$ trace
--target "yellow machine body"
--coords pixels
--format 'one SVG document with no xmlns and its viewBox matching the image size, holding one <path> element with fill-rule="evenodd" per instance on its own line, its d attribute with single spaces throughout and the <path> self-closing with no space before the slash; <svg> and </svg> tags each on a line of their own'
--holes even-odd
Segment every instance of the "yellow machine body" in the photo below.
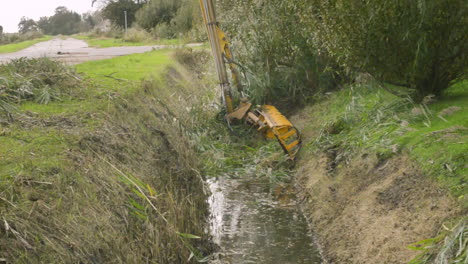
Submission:
<svg viewBox="0 0 468 264">
<path fill-rule="evenodd" d="M 230 44 L 227 39 L 224 32 L 219 28 L 219 24 L 216 19 L 216 15 L 214 7 L 213 0 L 199 0 L 201 9 L 214 59 L 216 68 L 220 82 L 223 101 L 227 112 L 226 119 L 230 121 L 235 119 L 240 120 L 244 120 L 253 126 L 257 127 L 258 131 L 262 132 L 266 138 L 272 139 L 276 138 L 285 152 L 289 155 L 291 159 L 294 159 L 301 145 L 301 137 L 299 132 L 284 115 L 281 114 L 276 107 L 269 105 L 264 105 L 258 109 L 253 109 L 252 104 L 243 98 L 242 103 L 234 110 L 231 88 L 226 67 L 226 64 L 228 64 L 233 82 L 237 88 L 240 95 L 243 96 L 243 92 L 242 85 L 240 81 L 237 66 L 234 62 L 232 53 L 230 49 Z"/>
</svg>

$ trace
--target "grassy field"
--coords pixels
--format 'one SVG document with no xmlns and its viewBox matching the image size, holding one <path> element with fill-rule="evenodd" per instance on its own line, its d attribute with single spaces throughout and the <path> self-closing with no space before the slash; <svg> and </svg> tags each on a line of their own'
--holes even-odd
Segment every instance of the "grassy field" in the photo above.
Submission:
<svg viewBox="0 0 468 264">
<path fill-rule="evenodd" d="M 32 100 L 14 104 L 11 121 L 0 108 L 0 213 L 4 222 L 9 224 L 15 232 L 0 228 L 0 257 L 12 263 L 65 263 L 95 261 L 102 263 L 140 263 L 152 260 L 161 263 L 181 263 L 186 261 L 192 253 L 200 260 L 209 249 L 203 232 L 206 207 L 201 178 L 197 172 L 198 164 L 188 139 L 181 129 L 180 121 L 186 128 L 190 121 L 187 108 L 180 108 L 182 103 L 196 104 L 200 92 L 191 74 L 173 60 L 171 50 L 159 50 L 152 52 L 77 65 L 76 69 L 84 78 L 69 96 L 63 95 L 45 105 Z M 114 78 L 104 77 L 111 74 Z"/>
<path fill-rule="evenodd" d="M 51 102 L 45 105 L 34 102 L 26 102 L 18 106 L 20 111 L 31 111 L 46 116 L 61 114 L 72 114 L 74 115 L 91 111 L 103 110 L 103 98 L 112 93 L 117 93 L 127 94 L 133 92 L 140 87 L 140 81 L 149 78 L 159 78 L 164 69 L 173 63 L 171 57 L 172 51 L 167 49 L 152 52 L 118 57 L 108 60 L 92 61 L 81 64 L 75 66 L 76 71 L 83 75 L 89 86 L 85 88 L 85 92 L 83 95 L 86 100 L 77 100 L 69 99 Z"/>
<path fill-rule="evenodd" d="M 170 55 L 174 50 L 164 49 L 155 52 L 131 55 L 132 56 L 125 56 L 119 57 L 109 60 L 93 61 L 81 64 L 76 66 L 77 71 L 85 73 L 87 77 L 109 84 L 109 87 L 119 89 L 114 85 L 120 81 L 108 77 L 111 73 L 113 78 L 114 77 L 119 79 L 133 81 L 139 81 L 145 78 L 153 76 L 154 77 L 161 73 L 165 68 L 173 62 L 173 61 Z"/>
<path fill-rule="evenodd" d="M 47 41 L 53 38 L 52 36 L 45 36 L 37 39 L 25 41 L 17 43 L 2 45 L 0 45 L 0 53 L 9 53 L 18 51 L 29 47 L 35 44 L 40 42 Z"/>
<path fill-rule="evenodd" d="M 74 36 L 75 38 L 80 39 L 85 41 L 92 47 L 105 48 L 110 47 L 133 46 L 140 46 L 163 45 L 180 45 L 184 43 L 178 39 L 164 40 L 160 40 L 156 41 L 156 40 L 144 42 L 133 42 L 125 41 L 121 39 L 111 38 L 104 38 L 106 37 L 99 38 L 95 38 L 87 36 Z"/>
</svg>

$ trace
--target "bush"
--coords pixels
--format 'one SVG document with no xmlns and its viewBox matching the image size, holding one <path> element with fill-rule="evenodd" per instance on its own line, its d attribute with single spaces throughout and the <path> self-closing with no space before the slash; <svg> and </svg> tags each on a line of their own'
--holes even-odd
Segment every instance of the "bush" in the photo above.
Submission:
<svg viewBox="0 0 468 264">
<path fill-rule="evenodd" d="M 190 0 L 182 3 L 181 7 L 178 10 L 175 16 L 171 21 L 171 25 L 175 28 L 176 33 L 185 33 L 190 31 L 194 26 L 197 21 L 201 21 L 201 15 L 199 11 L 198 3 Z"/>
<path fill-rule="evenodd" d="M 38 27 L 43 33 L 53 35 L 69 35 L 74 34 L 79 32 L 82 24 L 81 16 L 77 13 L 69 10 L 65 7 L 61 6 L 56 8 L 54 15 L 50 17 L 41 17 L 37 24 Z"/>
<path fill-rule="evenodd" d="M 149 31 L 151 31 L 156 38 L 173 38 L 188 34 L 194 28 L 201 23 L 202 20 L 198 5 L 198 1 L 194 0 L 153 0 L 148 2 L 145 6 L 138 11 L 136 20 L 139 26 Z M 192 36 L 196 36 L 196 32 L 192 32 Z"/>
<path fill-rule="evenodd" d="M 158 24 L 152 31 L 153 36 L 158 39 L 171 39 L 176 37 L 176 34 L 173 28 L 170 24 L 166 23 L 160 23 L 162 24 Z"/>
<path fill-rule="evenodd" d="M 190 70 L 199 75 L 205 71 L 211 60 L 211 55 L 208 51 L 204 50 L 195 50 L 188 48 L 181 48 L 175 50 L 174 57 L 178 62 Z"/>
<path fill-rule="evenodd" d="M 43 37 L 43 34 L 39 32 L 35 31 L 31 31 L 24 34 L 14 33 L 4 33 L 0 38 L 0 44 L 7 44 L 25 41 L 30 40 L 32 40 Z"/>
<path fill-rule="evenodd" d="M 125 19 L 124 12 L 127 11 L 127 24 L 129 28 L 135 20 L 136 13 L 143 5 L 132 0 L 118 0 L 116 1 L 111 1 L 103 8 L 102 13 L 103 16 L 111 21 L 113 25 L 123 28 L 125 27 Z"/>
<path fill-rule="evenodd" d="M 218 19 L 222 19 L 222 26 L 227 32 L 228 37 L 232 39 L 235 57 L 245 69 L 247 73 L 248 83 L 247 91 L 252 99 L 258 103 L 262 103 L 280 99 L 295 103 L 307 101 L 313 95 L 335 88 L 341 81 L 341 77 L 337 74 L 341 70 L 323 54 L 319 54 L 316 47 L 308 41 L 308 33 L 304 31 L 301 19 L 298 15 L 300 11 L 297 6 L 283 0 L 273 0 L 263 4 L 228 0 L 223 0 L 219 7 L 227 8 L 221 11 Z"/>
<path fill-rule="evenodd" d="M 138 28 L 130 28 L 127 32 L 127 33 L 123 35 L 122 39 L 127 42 L 145 42 L 150 40 L 151 39 L 151 35 L 149 33 L 142 29 Z"/>
<path fill-rule="evenodd" d="M 405 0 L 389 1 L 384 0 L 360 1 L 335 0 L 327 1 L 316 0 L 312 1 L 301 0 L 295 2 L 301 12 L 301 20 L 305 21 L 306 29 L 310 40 L 315 42 L 336 59 L 342 65 L 352 70 L 369 72 L 378 79 L 407 86 L 414 90 L 413 97 L 420 101 L 427 95 L 432 94 L 438 96 L 454 82 L 461 78 L 466 78 L 468 42 L 466 31 L 468 20 L 468 14 L 465 0 L 445 0 L 441 1 L 427 0 L 409 1 Z"/>
<path fill-rule="evenodd" d="M 86 34 L 84 34 L 92 38 L 98 38 L 102 37 L 111 38 L 123 38 L 124 32 L 124 30 L 117 26 L 111 26 L 110 30 L 106 31 L 104 31 L 98 28 L 93 29 L 92 31 Z"/>
<path fill-rule="evenodd" d="M 151 0 L 146 4 L 137 12 L 136 16 L 136 20 L 139 26 L 147 30 L 151 30 L 157 26 L 162 24 L 166 24 L 170 23 L 172 19 L 176 16 L 177 12 L 182 4 L 182 0 Z"/>
</svg>

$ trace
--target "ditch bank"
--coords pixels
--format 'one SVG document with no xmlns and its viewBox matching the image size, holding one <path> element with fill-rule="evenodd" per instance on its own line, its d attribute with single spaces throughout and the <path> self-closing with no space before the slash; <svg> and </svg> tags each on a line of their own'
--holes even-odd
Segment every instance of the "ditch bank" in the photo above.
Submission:
<svg viewBox="0 0 468 264">
<path fill-rule="evenodd" d="M 14 78 L 15 82 L 5 82 L 7 103 L 3 102 L 0 118 L 0 263 L 195 263 L 211 252 L 213 247 L 205 231 L 208 212 L 204 180 L 200 174 L 201 166 L 186 131 L 194 129 L 197 122 L 194 107 L 204 95 L 203 89 L 193 83 L 197 81 L 184 67 L 175 62 L 162 69 L 151 64 L 149 72 L 139 72 L 143 76 L 151 75 L 142 81 L 128 79 L 138 77 L 131 75 L 121 80 L 103 77 L 85 78 L 107 63 L 107 70 L 125 74 L 127 60 L 169 61 L 171 53 L 163 50 L 82 65 L 82 73 L 47 59 L 23 60 L 0 68 L 2 75 L 10 72 L 32 77 L 24 80 L 27 85 L 21 85 L 22 78 Z M 19 88 L 33 90 L 25 97 L 17 97 Z M 133 63 L 133 71 L 146 71 L 137 64 Z M 47 101 L 35 99 L 44 97 L 39 91 L 49 94 Z"/>
<path fill-rule="evenodd" d="M 408 263 L 420 253 L 407 247 L 412 244 L 429 238 L 436 237 L 444 222 L 460 214 L 456 201 L 436 184 L 427 178 L 404 156 L 393 158 L 382 163 L 375 157 L 359 157 L 333 172 L 329 171 L 331 160 L 327 155 L 323 154 L 318 157 L 311 157 L 298 163 L 297 184 L 306 214 L 310 219 L 314 229 L 318 231 L 319 243 L 324 247 L 324 254 L 331 263 Z"/>
<path fill-rule="evenodd" d="M 303 210 L 310 221 L 319 243 L 322 247 L 324 257 L 331 263 L 410 263 L 452 263 L 458 251 L 459 259 L 467 257 L 457 247 L 448 249 L 442 259 L 446 258 L 448 262 L 434 262 L 435 256 L 443 245 L 445 240 L 466 215 L 466 209 L 463 205 L 464 195 L 463 165 L 452 171 L 445 169 L 439 170 L 443 164 L 463 164 L 463 151 L 457 154 L 451 144 L 459 145 L 467 135 L 454 133 L 444 139 L 444 145 L 437 145 L 437 150 L 422 163 L 417 148 L 427 150 L 440 141 L 426 126 L 417 127 L 422 118 L 413 116 L 415 105 L 399 104 L 403 99 L 389 98 L 385 91 L 371 90 L 366 87 L 355 87 L 350 91 L 339 91 L 316 104 L 307 107 L 291 118 L 293 122 L 303 134 L 305 141 L 298 160 L 294 177 Z M 432 122 L 431 130 L 440 131 L 437 114 L 433 112 L 428 123 Z M 442 126 L 452 127 L 458 116 L 450 116 Z M 441 102 L 445 108 L 458 102 Z M 453 241 L 464 241 L 466 235 L 462 235 Z M 437 104 L 425 108 L 435 111 Z M 401 137 L 411 137 L 412 140 L 402 141 Z M 417 142 L 411 146 L 401 142 Z M 461 180 L 454 184 L 456 178 Z M 439 162 L 441 166 L 433 166 Z M 439 171 L 441 176 L 435 177 Z M 464 103 L 459 102 L 461 108 Z"/>
</svg>

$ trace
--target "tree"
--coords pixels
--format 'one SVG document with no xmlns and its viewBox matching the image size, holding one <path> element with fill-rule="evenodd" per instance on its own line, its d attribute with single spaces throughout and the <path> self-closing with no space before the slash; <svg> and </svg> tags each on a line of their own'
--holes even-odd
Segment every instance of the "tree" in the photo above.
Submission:
<svg viewBox="0 0 468 264">
<path fill-rule="evenodd" d="M 102 13 L 105 18 L 110 20 L 113 24 L 122 28 L 125 27 L 125 18 L 124 13 L 126 10 L 127 16 L 127 22 L 129 26 L 132 25 L 135 20 L 135 16 L 137 11 L 143 6 L 143 3 L 139 1 L 127 0 L 118 0 L 116 1 L 110 1 L 103 9 Z"/>
<path fill-rule="evenodd" d="M 38 28 L 43 32 L 41 33 L 48 34 L 52 34 L 52 24 L 50 22 L 49 17 L 41 17 L 37 22 L 37 23 Z"/>
<path fill-rule="evenodd" d="M 81 16 L 75 12 L 69 10 L 65 7 L 61 6 L 56 8 L 54 16 L 48 17 L 41 17 L 37 23 L 38 26 L 44 34 L 59 35 L 57 34 L 69 35 L 74 34 L 80 32 L 82 24 Z"/>
<path fill-rule="evenodd" d="M 81 16 L 75 12 L 69 10 L 65 7 L 61 6 L 62 7 L 57 7 L 54 16 L 50 17 L 50 21 L 53 26 L 53 30 L 52 34 L 55 35 L 60 34 L 69 35 L 74 34 L 79 32 L 79 28 L 81 21 Z"/>
<path fill-rule="evenodd" d="M 24 17 L 22 17 L 18 25 L 19 33 L 23 34 L 29 32 L 33 31 L 37 31 L 37 26 L 36 22 L 32 19 Z"/>
<path fill-rule="evenodd" d="M 182 4 L 182 0 L 151 0 L 142 8 L 137 12 L 137 24 L 147 30 L 151 30 L 160 24 L 169 24 L 176 15 Z"/>
<path fill-rule="evenodd" d="M 3 35 L 3 26 L 0 25 L 0 39 Z"/>
<path fill-rule="evenodd" d="M 368 72 L 378 79 L 388 82 L 407 86 L 414 91 L 413 95 L 415 99 L 421 100 L 427 95 L 432 94 L 438 96 L 455 81 L 466 76 L 468 44 L 468 35 L 466 29 L 468 25 L 468 13 L 465 0 L 420 0 L 416 1 L 400 0 L 389 1 L 385 0 L 354 1 L 344 0 L 300 0 L 301 20 L 305 21 L 306 29 L 310 34 L 310 40 L 316 43 L 332 56 L 342 65 L 352 70 Z"/>
<path fill-rule="evenodd" d="M 93 14 L 91 13 L 86 13 L 82 15 L 82 23 L 84 28 L 86 28 L 82 31 L 88 31 L 94 28 L 98 22 L 95 18 Z"/>
</svg>

